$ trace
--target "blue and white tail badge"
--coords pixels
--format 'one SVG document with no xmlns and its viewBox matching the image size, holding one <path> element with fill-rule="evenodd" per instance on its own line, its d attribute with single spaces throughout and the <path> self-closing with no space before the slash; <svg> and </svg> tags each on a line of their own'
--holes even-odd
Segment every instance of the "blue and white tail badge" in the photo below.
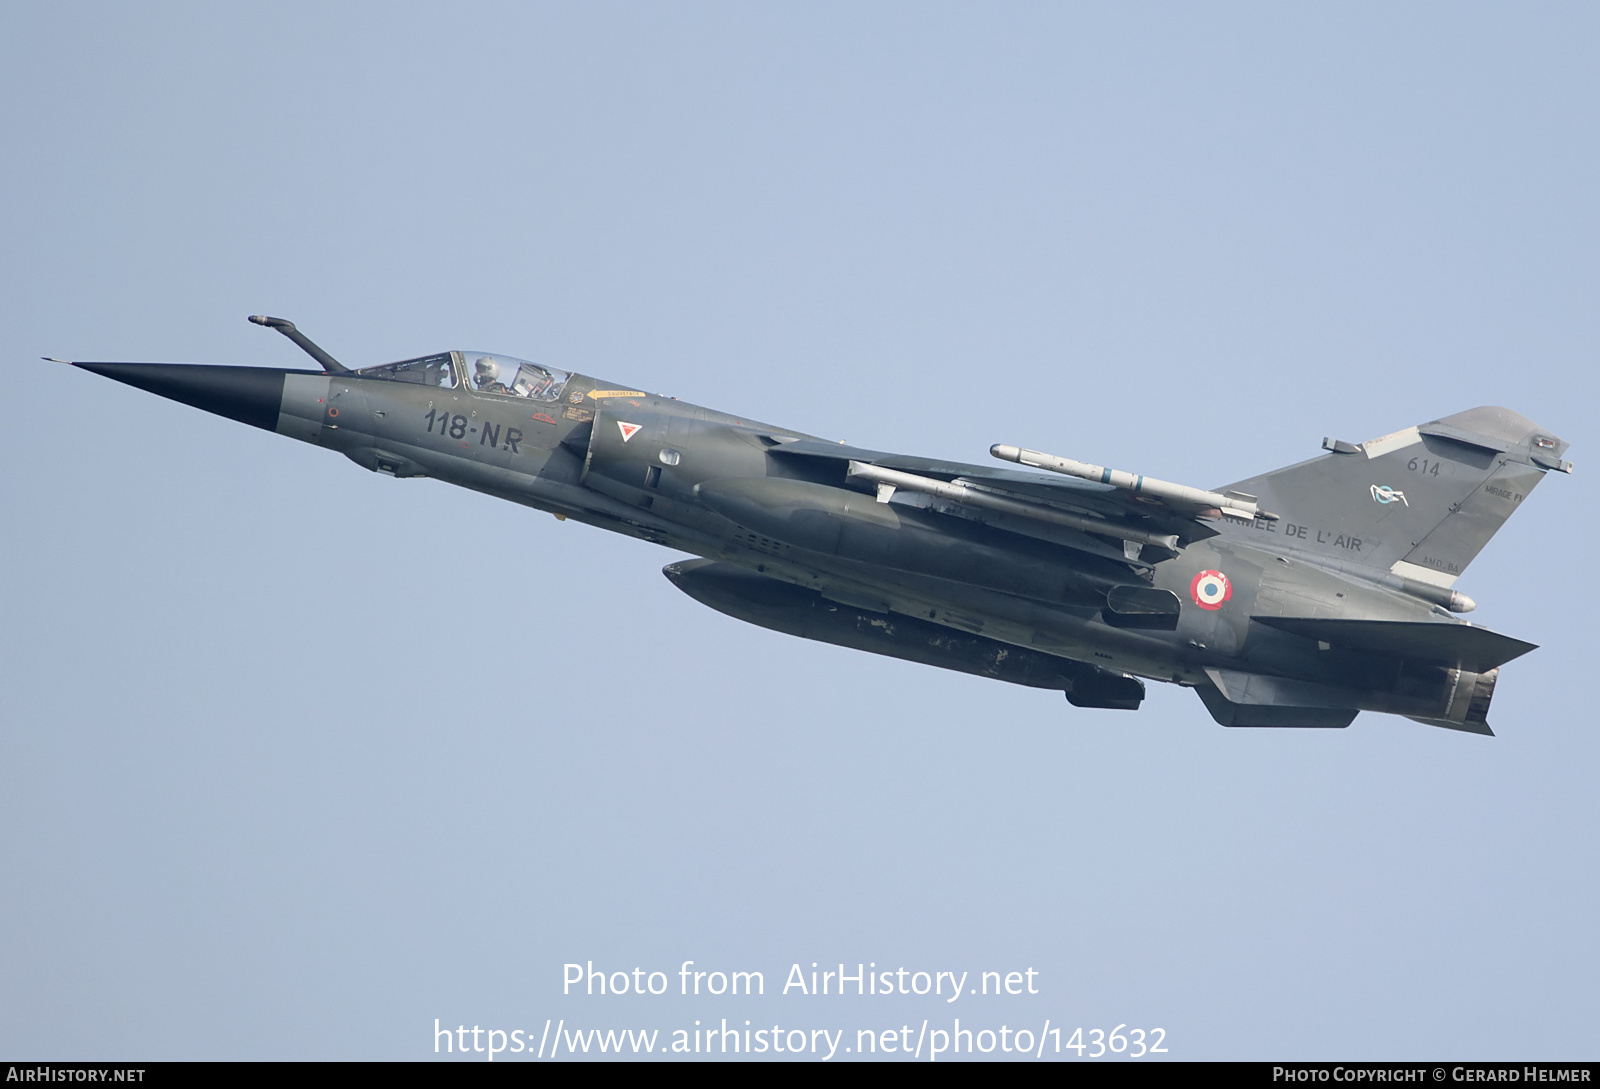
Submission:
<svg viewBox="0 0 1600 1089">
<path fill-rule="evenodd" d="M 1404 493 L 1387 486 L 1374 485 L 1370 489 L 1373 500 L 1380 504 L 1387 505 L 1398 502 L 1406 506 L 1410 506 Z"/>
</svg>

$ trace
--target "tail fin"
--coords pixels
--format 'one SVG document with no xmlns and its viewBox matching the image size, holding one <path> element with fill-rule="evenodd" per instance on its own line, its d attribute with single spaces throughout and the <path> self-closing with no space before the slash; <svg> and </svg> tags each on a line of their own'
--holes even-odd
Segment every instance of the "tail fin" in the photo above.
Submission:
<svg viewBox="0 0 1600 1089">
<path fill-rule="evenodd" d="M 1568 444 L 1519 414 L 1503 408 L 1483 406 L 1360 444 L 1324 440 L 1326 455 L 1234 484 L 1228 489 L 1257 496 L 1261 507 L 1281 515 L 1274 530 L 1332 550 L 1346 561 L 1382 569 L 1418 582 L 1449 588 L 1549 470 L 1571 472 L 1571 463 L 1560 460 Z"/>
</svg>

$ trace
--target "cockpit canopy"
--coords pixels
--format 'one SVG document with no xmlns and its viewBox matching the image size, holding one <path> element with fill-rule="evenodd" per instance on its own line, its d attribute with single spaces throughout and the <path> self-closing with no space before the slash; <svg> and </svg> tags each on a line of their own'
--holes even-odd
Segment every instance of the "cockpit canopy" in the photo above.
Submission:
<svg viewBox="0 0 1600 1089">
<path fill-rule="evenodd" d="M 570 376 L 568 372 L 553 369 L 513 357 L 477 352 L 462 352 L 468 384 L 477 391 L 524 397 L 540 401 L 554 401 L 559 399 L 564 386 Z"/>
<path fill-rule="evenodd" d="M 454 351 L 367 368 L 357 372 L 361 377 L 454 389 L 461 382 L 474 392 L 549 402 L 558 400 L 570 376 L 567 372 L 506 355 L 473 351 Z"/>
<path fill-rule="evenodd" d="M 446 353 L 366 368 L 356 372 L 360 377 L 448 388 L 454 388 L 458 382 L 453 361 L 455 353 Z"/>
</svg>

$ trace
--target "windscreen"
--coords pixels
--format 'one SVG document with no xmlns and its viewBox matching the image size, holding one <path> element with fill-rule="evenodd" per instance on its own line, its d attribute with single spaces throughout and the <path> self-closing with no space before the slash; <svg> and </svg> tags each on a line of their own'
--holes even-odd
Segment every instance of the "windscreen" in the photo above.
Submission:
<svg viewBox="0 0 1600 1089">
<path fill-rule="evenodd" d="M 361 377 L 454 389 L 457 381 L 452 362 L 452 356 L 449 352 L 367 368 L 357 372 Z"/>
</svg>

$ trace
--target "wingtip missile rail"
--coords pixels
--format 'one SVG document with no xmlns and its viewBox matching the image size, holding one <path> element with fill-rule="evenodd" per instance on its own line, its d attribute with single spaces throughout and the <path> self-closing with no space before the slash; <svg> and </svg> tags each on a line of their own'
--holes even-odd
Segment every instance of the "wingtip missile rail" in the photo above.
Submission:
<svg viewBox="0 0 1600 1089">
<path fill-rule="evenodd" d="M 1259 518 L 1277 522 L 1279 516 L 1260 509 L 1254 497 L 1214 492 L 1047 454 L 1006 444 L 995 444 L 990 449 L 991 455 L 999 459 L 1104 484 L 1183 507 L 1196 508 L 1200 517 L 1224 517 L 1245 522 Z"/>
</svg>

